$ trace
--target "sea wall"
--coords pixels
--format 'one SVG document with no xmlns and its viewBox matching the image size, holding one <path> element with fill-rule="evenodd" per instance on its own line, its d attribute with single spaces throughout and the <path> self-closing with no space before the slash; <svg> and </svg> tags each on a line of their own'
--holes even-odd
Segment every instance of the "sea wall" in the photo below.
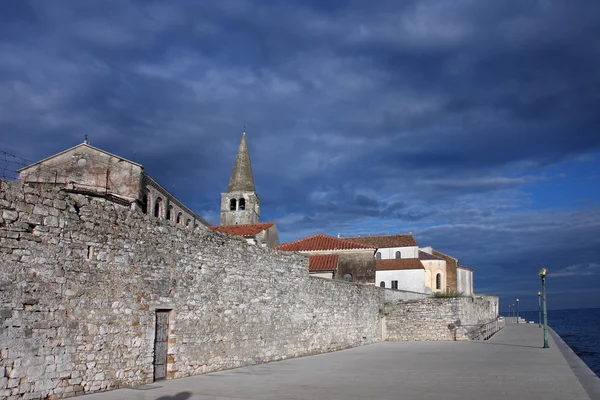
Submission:
<svg viewBox="0 0 600 400">
<path fill-rule="evenodd" d="M 157 310 L 169 310 L 167 378 L 174 378 L 378 342 L 380 332 L 379 310 L 385 296 L 377 287 L 308 277 L 306 257 L 261 248 L 223 235 L 198 229 L 194 231 L 97 199 L 1 181 L 0 199 L 0 397 L 55 398 L 152 382 L 154 373 L 155 317 Z"/>
<path fill-rule="evenodd" d="M 320 353 L 377 342 L 388 328 L 388 340 L 428 340 L 425 332 L 433 323 L 410 330 L 403 325 L 414 325 L 421 318 L 433 319 L 437 312 L 449 320 L 475 315 L 466 300 L 423 300 L 424 294 L 388 290 L 372 286 L 308 276 L 306 257 L 247 244 L 244 240 L 201 229 L 189 229 L 98 198 L 0 180 L 0 398 L 16 399 L 59 398 L 151 382 L 164 367 L 166 379 L 176 378 L 305 355 Z M 161 325 L 157 316 L 167 314 L 166 325 Z M 164 349 L 164 359 L 156 358 Z"/>
<path fill-rule="evenodd" d="M 385 329 L 384 340 L 395 341 L 419 340 L 423 341 L 468 340 L 468 332 L 478 325 L 496 319 L 498 300 L 497 296 L 476 296 L 472 297 L 444 298 L 431 298 L 423 300 L 396 301 L 386 302 L 382 310 L 382 314 L 385 319 Z"/>
</svg>

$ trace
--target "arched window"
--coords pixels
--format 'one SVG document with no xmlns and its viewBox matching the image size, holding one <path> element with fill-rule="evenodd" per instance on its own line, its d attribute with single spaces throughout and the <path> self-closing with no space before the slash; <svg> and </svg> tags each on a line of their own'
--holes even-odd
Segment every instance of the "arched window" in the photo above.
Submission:
<svg viewBox="0 0 600 400">
<path fill-rule="evenodd" d="M 400 251 L 396 251 L 395 254 L 395 259 L 401 259 L 401 253 Z"/>
<path fill-rule="evenodd" d="M 380 254 L 382 253 L 378 252 L 376 254 L 376 260 L 381 260 L 382 255 Z"/>
<path fill-rule="evenodd" d="M 244 198 L 240 198 L 238 202 L 238 210 L 245 210 L 245 200 Z"/>
<path fill-rule="evenodd" d="M 142 198 L 142 206 L 141 204 L 142 212 L 145 214 L 147 214 L 148 206 L 148 198 L 147 194 L 144 194 Z"/>
<path fill-rule="evenodd" d="M 230 202 L 230 211 L 235 211 L 237 208 L 236 199 L 231 199 Z"/>
<path fill-rule="evenodd" d="M 436 276 L 436 288 L 437 290 L 441 289 L 441 273 L 438 273 Z"/>
<path fill-rule="evenodd" d="M 385 282 L 383 281 L 380 282 L 380 287 L 385 288 Z"/>
<path fill-rule="evenodd" d="M 352 282 L 352 275 L 348 273 L 347 273 L 345 274 L 344 275 L 344 281 L 351 282 Z"/>
<path fill-rule="evenodd" d="M 154 212 L 154 217 L 158 218 L 162 218 L 162 200 L 159 196 L 156 201 L 155 203 Z"/>
<path fill-rule="evenodd" d="M 167 209 L 166 219 L 168 220 L 172 220 L 173 216 L 173 206 L 169 206 Z"/>
<path fill-rule="evenodd" d="M 186 222 L 186 225 L 184 226 L 189 227 L 191 223 L 191 221 L 189 218 Z"/>
<path fill-rule="evenodd" d="M 177 224 L 181 224 L 182 222 L 182 213 L 180 213 L 182 212 L 178 213 L 176 222 Z"/>
</svg>

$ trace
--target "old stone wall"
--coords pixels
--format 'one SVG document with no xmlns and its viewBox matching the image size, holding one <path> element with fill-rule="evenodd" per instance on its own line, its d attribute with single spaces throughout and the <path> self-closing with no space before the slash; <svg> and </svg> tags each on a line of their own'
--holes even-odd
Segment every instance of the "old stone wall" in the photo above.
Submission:
<svg viewBox="0 0 600 400">
<path fill-rule="evenodd" d="M 382 309 L 382 314 L 385 321 L 385 340 L 394 341 L 416 340 L 427 341 L 452 340 L 468 340 L 468 331 L 473 329 L 477 325 L 494 320 L 497 316 L 497 310 L 498 298 L 494 296 L 479 296 L 477 297 L 447 298 L 431 298 L 423 300 L 401 301 L 388 301 Z"/>
<path fill-rule="evenodd" d="M 383 290 L 372 286 L 308 277 L 305 257 L 249 245 L 244 241 L 200 229 L 186 229 L 100 199 L 0 181 L 0 398 L 57 398 L 152 382 L 156 310 L 169 310 L 167 378 L 174 378 L 299 356 L 324 352 L 376 342 L 381 332 L 379 312 L 386 296 Z"/>
</svg>

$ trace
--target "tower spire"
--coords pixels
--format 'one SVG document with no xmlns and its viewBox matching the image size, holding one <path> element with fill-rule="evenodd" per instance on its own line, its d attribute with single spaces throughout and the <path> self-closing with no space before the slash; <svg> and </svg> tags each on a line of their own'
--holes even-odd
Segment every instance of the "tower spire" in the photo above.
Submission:
<svg viewBox="0 0 600 400">
<path fill-rule="evenodd" d="M 238 150 L 228 188 L 228 192 L 239 191 L 244 191 L 255 192 L 252 170 L 248 148 L 245 129 L 244 130 Z"/>
</svg>

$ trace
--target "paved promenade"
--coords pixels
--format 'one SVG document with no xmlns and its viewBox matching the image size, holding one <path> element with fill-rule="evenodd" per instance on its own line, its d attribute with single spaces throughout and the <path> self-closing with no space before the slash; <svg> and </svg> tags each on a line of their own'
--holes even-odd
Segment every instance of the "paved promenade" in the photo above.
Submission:
<svg viewBox="0 0 600 400">
<path fill-rule="evenodd" d="M 508 324 L 505 328 L 488 341 L 474 342 L 403 342 L 383 343 L 332 353 L 283 361 L 175 380 L 165 381 L 133 389 L 124 389 L 84 396 L 85 400 L 174 400 L 313 399 L 317 400 L 344 399 L 454 399 L 458 400 L 533 399 L 556 400 L 579 399 L 600 399 L 600 380 L 568 349 L 563 349 L 564 343 L 553 334 L 550 338 L 550 349 L 542 349 L 542 330 L 535 324 Z"/>
</svg>

